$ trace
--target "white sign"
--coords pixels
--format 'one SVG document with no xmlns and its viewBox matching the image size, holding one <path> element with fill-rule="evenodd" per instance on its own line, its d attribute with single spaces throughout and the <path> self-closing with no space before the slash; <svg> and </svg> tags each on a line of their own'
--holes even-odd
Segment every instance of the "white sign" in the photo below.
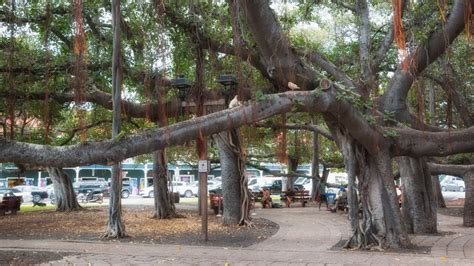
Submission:
<svg viewBox="0 0 474 266">
<path fill-rule="evenodd" d="M 201 173 L 206 173 L 210 170 L 208 168 L 208 164 L 209 164 L 207 160 L 199 160 L 198 163 L 198 171 Z"/>
</svg>

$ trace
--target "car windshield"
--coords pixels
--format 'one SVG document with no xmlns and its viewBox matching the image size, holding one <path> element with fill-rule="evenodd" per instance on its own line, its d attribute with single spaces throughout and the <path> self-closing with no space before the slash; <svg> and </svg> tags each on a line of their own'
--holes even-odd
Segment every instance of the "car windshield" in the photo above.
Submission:
<svg viewBox="0 0 474 266">
<path fill-rule="evenodd" d="M 275 181 L 277 180 L 265 180 L 263 185 L 266 186 L 271 186 L 274 182 Z"/>
<path fill-rule="evenodd" d="M 307 183 L 307 178 L 305 177 L 298 177 L 294 183 L 297 185 L 302 185 Z"/>
</svg>

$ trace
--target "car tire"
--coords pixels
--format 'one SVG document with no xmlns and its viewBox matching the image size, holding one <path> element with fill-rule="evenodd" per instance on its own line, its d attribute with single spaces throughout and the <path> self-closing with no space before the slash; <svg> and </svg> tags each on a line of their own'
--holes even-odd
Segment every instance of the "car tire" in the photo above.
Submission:
<svg viewBox="0 0 474 266">
<path fill-rule="evenodd" d="M 441 190 L 444 192 L 448 191 L 447 190 L 447 188 L 443 186 L 442 188 L 441 186 Z"/>
<path fill-rule="evenodd" d="M 125 190 L 121 192 L 121 197 L 125 199 L 129 197 L 130 196 L 130 192 L 127 190 Z"/>
<path fill-rule="evenodd" d="M 461 192 L 465 192 L 465 188 L 464 187 L 460 187 L 459 191 Z"/>
<path fill-rule="evenodd" d="M 33 194 L 32 201 L 35 202 L 40 202 L 41 200 L 41 196 L 39 194 L 35 194 L 34 196 Z"/>
<path fill-rule="evenodd" d="M 148 195 L 151 199 L 152 198 L 154 197 L 154 191 L 150 191 Z"/>
<path fill-rule="evenodd" d="M 193 192 L 191 190 L 187 190 L 186 192 L 185 190 L 184 196 L 187 198 L 191 198 L 193 196 Z"/>
</svg>

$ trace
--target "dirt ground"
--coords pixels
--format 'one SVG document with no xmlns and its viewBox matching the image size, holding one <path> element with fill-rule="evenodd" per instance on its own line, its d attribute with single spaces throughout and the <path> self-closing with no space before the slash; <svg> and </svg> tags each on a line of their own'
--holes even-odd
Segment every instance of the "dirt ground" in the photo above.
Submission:
<svg viewBox="0 0 474 266">
<path fill-rule="evenodd" d="M 459 217 L 463 217 L 464 209 L 464 207 L 454 206 L 448 206 L 448 208 L 439 208 L 437 212 L 443 215 Z"/>
<path fill-rule="evenodd" d="M 11 239 L 48 239 L 78 241 L 97 241 L 112 242 L 117 241 L 130 243 L 153 244 L 200 245 L 205 245 L 227 247 L 245 247 L 264 240 L 277 232 L 279 228 L 277 224 L 265 219 L 253 218 L 254 227 L 232 226 L 222 226 L 222 218 L 214 215 L 209 215 L 209 242 L 202 242 L 201 219 L 195 211 L 178 211 L 186 218 L 159 220 L 150 218 L 152 214 L 152 207 L 123 207 L 123 218 L 127 233 L 130 237 L 118 240 L 107 240 L 101 239 L 108 217 L 107 208 L 101 207 L 74 212 L 62 213 L 51 211 L 45 211 L 22 213 L 0 217 L 0 238 L 4 241 Z M 49 252 L 34 253 L 27 251 L 18 250 L 5 252 L 0 250 L 0 264 L 25 264 L 38 263 L 61 259 L 68 254 Z"/>
</svg>

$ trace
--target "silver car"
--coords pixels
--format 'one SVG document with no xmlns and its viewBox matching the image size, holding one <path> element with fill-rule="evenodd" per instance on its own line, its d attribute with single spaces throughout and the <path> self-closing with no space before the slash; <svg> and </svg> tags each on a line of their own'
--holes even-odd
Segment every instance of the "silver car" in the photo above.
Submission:
<svg viewBox="0 0 474 266">
<path fill-rule="evenodd" d="M 465 183 L 463 179 L 459 177 L 450 176 L 446 176 L 446 178 L 440 183 L 442 192 L 443 191 L 457 191 L 464 192 L 465 190 Z"/>
</svg>

